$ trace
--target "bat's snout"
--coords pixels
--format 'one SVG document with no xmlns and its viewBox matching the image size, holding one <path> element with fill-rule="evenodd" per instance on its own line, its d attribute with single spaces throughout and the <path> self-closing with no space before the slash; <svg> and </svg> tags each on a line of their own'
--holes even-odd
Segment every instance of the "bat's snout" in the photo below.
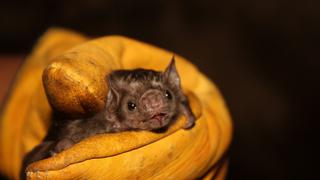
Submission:
<svg viewBox="0 0 320 180">
<path fill-rule="evenodd" d="M 163 92 L 159 91 L 161 90 L 152 89 L 145 92 L 140 99 L 140 104 L 144 110 L 148 112 L 149 113 L 153 114 L 157 112 L 159 112 L 163 109 L 164 105 L 165 105 Z"/>
</svg>

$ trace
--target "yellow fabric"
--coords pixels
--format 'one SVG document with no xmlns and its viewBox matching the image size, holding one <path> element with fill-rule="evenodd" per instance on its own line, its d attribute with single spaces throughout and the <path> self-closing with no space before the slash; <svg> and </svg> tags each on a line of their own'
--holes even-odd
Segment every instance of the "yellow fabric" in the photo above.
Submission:
<svg viewBox="0 0 320 180">
<path fill-rule="evenodd" d="M 140 67 L 148 69 L 163 70 L 168 65 L 173 53 L 129 38 L 118 36 L 109 36 L 88 41 L 86 37 L 70 31 L 58 29 L 50 29 L 40 40 L 34 50 L 18 73 L 6 105 L 0 117 L 0 171 L 12 178 L 18 179 L 22 157 L 35 146 L 41 142 L 47 131 L 50 121 L 51 110 L 45 94 L 45 89 L 52 106 L 74 117 L 99 111 L 103 108 L 107 90 L 104 79 L 109 72 L 115 69 L 132 69 Z M 185 59 L 176 55 L 176 63 L 178 71 L 181 77 L 183 89 L 190 99 L 191 107 L 197 118 L 196 125 L 190 130 L 182 129 L 185 119 L 182 115 L 177 122 L 164 133 L 154 133 L 146 131 L 98 135 L 86 139 L 67 150 L 60 153 L 53 157 L 33 163 L 28 168 L 28 179 L 68 179 L 72 178 L 87 179 L 107 178 L 112 179 L 145 179 L 149 178 L 158 179 L 170 178 L 177 179 L 192 179 L 198 177 L 203 177 L 207 173 L 207 177 L 215 176 L 222 180 L 225 173 L 225 165 L 221 174 L 217 176 L 219 164 L 231 140 L 232 128 L 230 117 L 220 94 L 214 84 Z M 41 80 L 43 72 L 43 85 Z"/>
</svg>

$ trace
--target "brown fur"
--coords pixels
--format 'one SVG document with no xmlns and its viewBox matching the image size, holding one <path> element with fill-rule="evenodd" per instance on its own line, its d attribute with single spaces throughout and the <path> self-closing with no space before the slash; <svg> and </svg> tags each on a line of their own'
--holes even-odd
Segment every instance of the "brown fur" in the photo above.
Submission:
<svg viewBox="0 0 320 180">
<path fill-rule="evenodd" d="M 83 139 L 97 134 L 117 132 L 131 130 L 149 130 L 153 131 L 168 127 L 180 114 L 184 114 L 188 120 L 184 128 L 190 128 L 193 126 L 195 119 L 188 102 L 187 98 L 182 92 L 180 85 L 180 79 L 173 59 L 164 72 L 160 72 L 152 70 L 139 69 L 131 70 L 118 70 L 113 72 L 108 76 L 107 81 L 109 89 L 105 111 L 99 113 L 89 118 L 70 120 L 55 118 L 51 127 L 44 141 L 30 152 L 26 156 L 24 160 L 24 168 L 31 163 L 58 153 L 70 147 Z M 133 106 L 130 111 L 129 104 Z"/>
</svg>

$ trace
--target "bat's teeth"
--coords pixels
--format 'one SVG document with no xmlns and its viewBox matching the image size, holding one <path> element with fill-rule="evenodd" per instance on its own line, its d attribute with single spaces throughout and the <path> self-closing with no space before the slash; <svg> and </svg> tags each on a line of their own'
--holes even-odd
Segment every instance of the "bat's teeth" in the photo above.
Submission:
<svg viewBox="0 0 320 180">
<path fill-rule="evenodd" d="M 159 121 L 157 122 L 161 125 L 159 126 L 163 126 L 164 120 L 167 115 L 166 113 L 157 113 L 159 114 L 155 114 L 154 117 L 153 115 L 151 119 L 153 119 L 157 121 Z"/>
</svg>

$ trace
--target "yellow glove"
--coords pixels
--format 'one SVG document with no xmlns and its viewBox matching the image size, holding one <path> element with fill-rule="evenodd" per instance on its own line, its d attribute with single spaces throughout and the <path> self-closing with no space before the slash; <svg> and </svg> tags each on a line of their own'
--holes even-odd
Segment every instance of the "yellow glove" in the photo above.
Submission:
<svg viewBox="0 0 320 180">
<path fill-rule="evenodd" d="M 129 69 L 142 68 L 162 71 L 170 61 L 173 53 L 155 47 L 144 43 L 120 36 L 109 36 L 89 41 L 86 37 L 69 31 L 58 29 L 50 29 L 40 40 L 38 44 L 18 73 L 9 97 L 0 118 L 0 170 L 9 177 L 18 179 L 21 163 L 24 155 L 43 140 L 50 124 L 50 117 L 52 112 L 45 93 L 46 92 L 50 103 L 56 110 L 66 113 L 72 117 L 79 117 L 102 110 L 104 106 L 107 89 L 104 78 L 111 71 L 115 69 Z M 148 131 L 130 132 L 124 132 L 113 134 L 106 134 L 90 137 L 53 157 L 36 162 L 27 167 L 27 177 L 31 179 L 70 179 L 74 178 L 95 179 L 147 179 L 151 178 L 158 179 L 193 179 L 199 177 L 214 177 L 223 178 L 225 171 L 225 166 L 222 158 L 227 149 L 230 142 L 232 129 L 230 118 L 221 95 L 213 84 L 190 63 L 182 57 L 176 55 L 176 65 L 181 78 L 182 87 L 189 98 L 191 107 L 197 118 L 196 125 L 190 130 L 183 130 L 185 117 L 181 116 L 176 123 L 163 133 L 156 134 Z M 40 80 L 43 72 L 43 84 Z"/>
</svg>

